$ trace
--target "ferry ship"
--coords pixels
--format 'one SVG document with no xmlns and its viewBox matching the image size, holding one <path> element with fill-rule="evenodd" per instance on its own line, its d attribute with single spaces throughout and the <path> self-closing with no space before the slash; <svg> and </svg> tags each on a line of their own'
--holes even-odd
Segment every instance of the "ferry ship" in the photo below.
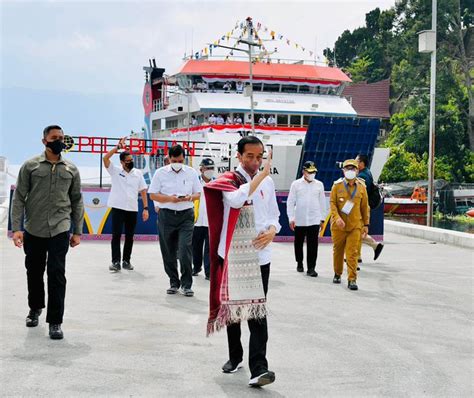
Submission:
<svg viewBox="0 0 474 398">
<path fill-rule="evenodd" d="M 175 75 L 166 76 L 164 70 L 155 66 L 145 67 L 148 77 L 144 89 L 145 119 L 149 137 L 153 139 L 168 139 L 179 141 L 206 143 L 211 153 L 226 144 L 234 144 L 245 134 L 251 133 L 259 137 L 265 144 L 273 147 L 275 164 L 280 174 L 290 170 L 289 177 L 294 178 L 305 136 L 312 116 L 355 118 L 357 114 L 347 99 L 341 96 L 344 86 L 352 80 L 338 68 L 302 64 L 258 63 L 253 66 L 252 84 L 250 86 L 249 63 L 241 61 L 203 59 L 189 59 Z M 251 104 L 247 93 L 251 87 L 253 91 L 253 130 Z M 280 178 L 279 189 L 288 188 L 286 178 Z M 288 151 L 292 152 L 288 159 Z"/>
</svg>

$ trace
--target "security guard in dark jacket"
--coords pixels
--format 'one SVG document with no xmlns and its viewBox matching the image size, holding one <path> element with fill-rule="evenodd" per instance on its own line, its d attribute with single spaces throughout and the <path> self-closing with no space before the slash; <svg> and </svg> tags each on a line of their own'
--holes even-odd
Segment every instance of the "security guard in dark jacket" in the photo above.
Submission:
<svg viewBox="0 0 474 398">
<path fill-rule="evenodd" d="M 343 162 L 343 167 L 344 177 L 334 182 L 330 196 L 331 224 L 331 232 L 333 243 L 333 265 L 335 274 L 333 279 L 333 283 L 340 283 L 343 270 L 344 252 L 347 260 L 348 276 L 348 287 L 352 290 L 357 290 L 357 260 L 360 241 L 363 236 L 367 235 L 368 231 L 370 213 L 368 203 L 368 198 L 366 188 L 364 182 L 357 179 L 358 163 L 355 159 L 349 159 Z"/>
</svg>

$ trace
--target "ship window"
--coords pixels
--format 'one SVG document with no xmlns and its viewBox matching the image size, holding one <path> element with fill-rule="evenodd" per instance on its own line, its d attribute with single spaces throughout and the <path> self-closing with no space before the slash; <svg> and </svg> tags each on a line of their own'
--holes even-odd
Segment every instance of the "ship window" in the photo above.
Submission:
<svg viewBox="0 0 474 398">
<path fill-rule="evenodd" d="M 262 83 L 253 83 L 253 91 L 261 91 L 262 89 Z"/>
<path fill-rule="evenodd" d="M 305 126 L 305 127 L 309 125 L 311 116 L 307 115 L 303 115 L 303 126 Z"/>
<path fill-rule="evenodd" d="M 288 126 L 288 115 L 284 114 L 283 115 L 279 114 L 278 116 L 277 114 L 277 124 L 280 126 Z"/>
<path fill-rule="evenodd" d="M 270 84 L 267 83 L 263 84 L 263 91 L 266 92 L 279 92 L 280 88 L 280 84 Z"/>
<path fill-rule="evenodd" d="M 301 125 L 301 115 L 290 115 L 290 126 L 295 127 L 300 127 Z"/>
<path fill-rule="evenodd" d="M 284 84 L 281 89 L 282 92 L 292 93 L 296 93 L 297 91 L 297 87 L 296 85 Z"/>
<path fill-rule="evenodd" d="M 166 123 L 166 127 L 167 129 L 176 128 L 178 127 L 178 120 L 167 120 Z"/>
<path fill-rule="evenodd" d="M 320 92 L 318 93 L 323 94 L 327 94 L 328 92 L 328 88 L 326 87 L 321 86 L 320 88 Z"/>
<path fill-rule="evenodd" d="M 303 85 L 299 87 L 299 93 L 308 93 L 312 92 L 312 87 L 311 87 L 307 85 Z"/>
</svg>

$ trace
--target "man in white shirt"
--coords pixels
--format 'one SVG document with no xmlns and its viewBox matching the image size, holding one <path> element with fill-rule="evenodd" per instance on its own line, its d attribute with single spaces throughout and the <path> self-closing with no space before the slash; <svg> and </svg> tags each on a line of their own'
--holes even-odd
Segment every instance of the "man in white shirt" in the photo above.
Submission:
<svg viewBox="0 0 474 398">
<path fill-rule="evenodd" d="M 317 169 L 313 161 L 306 161 L 303 166 L 303 176 L 292 183 L 287 201 L 287 212 L 290 228 L 295 233 L 294 248 L 298 272 L 304 272 L 303 261 L 303 246 L 305 238 L 307 243 L 307 276 L 317 277 L 318 274 L 315 269 L 318 251 L 318 239 L 320 223 L 323 223 L 326 215 L 326 201 L 323 183 L 315 179 Z"/>
<path fill-rule="evenodd" d="M 270 126 L 275 126 L 276 124 L 276 120 L 273 115 L 270 115 L 267 120 L 267 124 Z"/>
<path fill-rule="evenodd" d="M 175 145 L 169 150 L 170 164 L 159 169 L 155 172 L 149 188 L 150 198 L 160 203 L 160 211 L 158 219 L 158 229 L 162 256 L 165 270 L 170 280 L 170 286 L 166 294 L 176 294 L 181 286 L 181 293 L 189 297 L 193 296 L 192 283 L 192 238 L 194 222 L 193 200 L 199 200 L 202 187 L 197 173 L 192 167 L 184 166 L 185 154 L 183 147 L 179 145 Z M 179 258 L 181 269 L 181 279 L 179 276 L 177 266 L 177 254 Z"/>
<path fill-rule="evenodd" d="M 210 276 L 209 249 L 209 235 L 208 228 L 209 226 L 207 213 L 206 202 L 203 194 L 196 205 L 197 209 L 197 218 L 194 226 L 192 243 L 193 245 L 193 276 L 197 276 L 201 270 L 204 261 L 205 280 L 209 280 Z M 214 174 L 215 164 L 213 160 L 209 158 L 203 158 L 200 164 L 200 170 L 201 174 L 199 178 L 203 187 L 212 180 L 214 179 Z"/>
<path fill-rule="evenodd" d="M 217 119 L 213 113 L 209 116 L 208 121 L 208 123 L 212 125 L 212 124 L 216 124 Z"/>
<path fill-rule="evenodd" d="M 224 124 L 224 120 L 223 116 L 219 114 L 216 119 L 216 124 L 218 125 L 222 125 Z"/>
<path fill-rule="evenodd" d="M 123 227 L 125 229 L 125 240 L 123 252 L 122 263 L 123 269 L 132 270 L 134 269 L 130 261 L 133 247 L 133 239 L 137 220 L 138 206 L 138 192 L 141 196 L 143 205 L 142 217 L 143 221 L 147 221 L 149 217 L 148 209 L 147 186 L 141 171 L 135 168 L 132 155 L 128 151 L 120 152 L 120 159 L 121 167 L 116 166 L 110 161 L 111 157 L 121 149 L 125 148 L 125 138 L 122 138 L 117 146 L 110 150 L 103 158 L 103 163 L 111 177 L 111 189 L 108 200 L 108 206 L 112 208 L 112 239 L 111 243 L 112 257 L 112 264 L 108 267 L 112 271 L 120 271 L 121 267 L 121 253 L 120 244 Z"/>
<path fill-rule="evenodd" d="M 266 119 L 264 115 L 262 115 L 259 119 L 258 124 L 262 126 L 265 125 L 266 125 L 267 120 Z"/>
<path fill-rule="evenodd" d="M 270 271 L 271 253 L 270 243 L 281 228 L 279 221 L 279 213 L 273 181 L 269 175 L 271 164 L 271 155 L 261 173 L 259 169 L 262 164 L 264 149 L 262 142 L 256 137 L 247 135 L 238 142 L 238 157 L 240 164 L 234 172 L 228 172 L 205 187 L 209 219 L 214 220 L 210 224 L 211 278 L 210 311 L 208 323 L 208 333 L 227 325 L 229 359 L 222 367 L 223 373 L 234 373 L 240 368 L 243 358 L 243 350 L 241 342 L 241 321 L 247 320 L 250 332 L 249 353 L 249 364 L 251 375 L 250 386 L 261 386 L 271 383 L 275 380 L 275 373 L 268 370 L 268 363 L 266 357 L 266 348 L 268 336 L 265 305 Z M 239 278 L 254 277 L 251 270 L 254 253 L 256 266 L 260 268 L 259 275 L 249 283 L 239 285 Z M 250 231 L 251 241 L 244 240 L 234 253 L 232 248 L 234 240 L 239 242 L 239 236 Z M 243 291 L 258 285 L 261 292 L 251 291 L 256 294 L 243 296 Z M 222 220 L 214 219 L 220 213 Z M 236 212 L 240 212 L 239 217 L 236 221 Z M 233 233 L 238 229 L 238 234 Z M 253 246 L 251 250 L 248 245 Z"/>
</svg>

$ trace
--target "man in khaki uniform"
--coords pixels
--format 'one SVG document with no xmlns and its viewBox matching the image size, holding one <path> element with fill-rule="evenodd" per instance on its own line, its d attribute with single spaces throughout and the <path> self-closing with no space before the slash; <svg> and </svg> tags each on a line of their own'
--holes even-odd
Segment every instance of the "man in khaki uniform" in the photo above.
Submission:
<svg viewBox="0 0 474 398">
<path fill-rule="evenodd" d="M 347 260 L 348 276 L 348 289 L 353 290 L 359 289 L 356 283 L 357 275 L 357 264 L 358 250 L 361 238 L 368 233 L 369 217 L 368 197 L 364 182 L 357 179 L 358 163 L 355 159 L 349 159 L 343 162 L 344 177 L 334 182 L 330 196 L 331 224 L 331 232 L 333 243 L 333 265 L 335 274 L 333 279 L 333 283 L 341 283 L 341 277 L 343 270 L 344 252 Z"/>
</svg>

